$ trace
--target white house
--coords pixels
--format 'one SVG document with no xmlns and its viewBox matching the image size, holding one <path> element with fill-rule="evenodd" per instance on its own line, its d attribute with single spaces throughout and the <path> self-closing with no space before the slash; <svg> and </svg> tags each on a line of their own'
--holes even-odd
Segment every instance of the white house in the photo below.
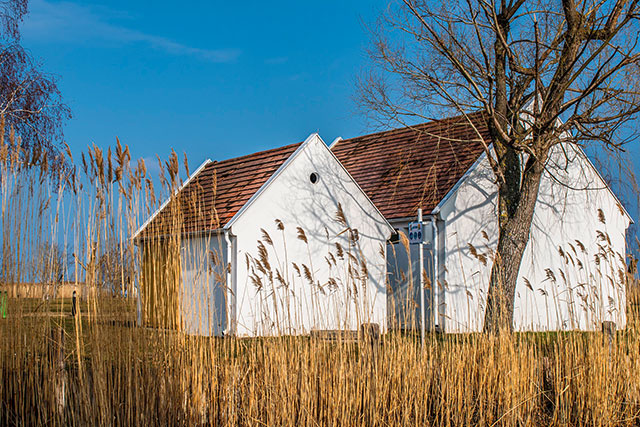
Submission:
<svg viewBox="0 0 640 427">
<path fill-rule="evenodd" d="M 312 134 L 304 142 L 220 162 L 207 161 L 190 177 L 174 198 L 164 204 L 135 234 L 134 238 L 142 252 L 143 267 L 142 294 L 145 317 L 151 323 L 168 324 L 193 334 L 250 336 L 306 333 L 314 329 L 357 329 L 362 323 L 377 323 L 384 329 L 387 323 L 386 244 L 394 230 L 317 134 Z M 174 319 L 169 321 L 157 320 L 162 317 Z"/>
<path fill-rule="evenodd" d="M 482 331 L 492 256 L 497 240 L 497 188 L 480 139 L 488 140 L 488 128 L 479 115 L 473 115 L 474 127 L 459 117 L 334 142 L 330 148 L 391 224 L 399 231 L 406 234 L 408 223 L 415 220 L 418 208 L 424 210 L 427 227 L 425 238 L 424 263 L 428 289 L 426 301 L 427 325 L 448 332 Z M 579 146 L 566 144 L 553 152 L 542 182 L 529 242 L 520 268 L 516 291 L 514 327 L 518 330 L 594 330 L 605 320 L 614 320 L 620 329 L 626 324 L 625 271 L 625 235 L 631 218 Z M 420 277 L 417 245 L 410 246 L 409 255 L 397 236 L 387 249 L 389 278 L 392 290 L 389 301 L 391 327 L 409 328 L 419 326 L 421 309 L 419 295 Z"/>
</svg>

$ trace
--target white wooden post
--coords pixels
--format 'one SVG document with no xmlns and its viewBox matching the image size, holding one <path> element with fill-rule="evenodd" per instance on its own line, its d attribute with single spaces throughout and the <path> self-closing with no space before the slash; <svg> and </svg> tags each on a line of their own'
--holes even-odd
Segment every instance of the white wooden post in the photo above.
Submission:
<svg viewBox="0 0 640 427">
<path fill-rule="evenodd" d="M 419 243 L 419 274 L 421 309 L 421 344 L 424 351 L 425 338 L 426 316 L 425 305 L 425 301 L 424 286 L 425 288 L 424 277 L 424 231 L 423 236 Z M 421 207 L 418 211 L 418 221 L 422 227 L 422 223 L 423 219 L 422 215 L 422 211 Z"/>
<path fill-rule="evenodd" d="M 433 330 L 437 332 L 439 327 L 440 320 L 439 315 L 439 302 L 438 298 L 439 288 L 439 269 L 440 267 L 438 257 L 438 231 L 437 220 L 435 216 L 431 216 L 432 226 L 432 242 L 433 264 L 434 271 L 432 280 L 433 310 Z"/>
</svg>

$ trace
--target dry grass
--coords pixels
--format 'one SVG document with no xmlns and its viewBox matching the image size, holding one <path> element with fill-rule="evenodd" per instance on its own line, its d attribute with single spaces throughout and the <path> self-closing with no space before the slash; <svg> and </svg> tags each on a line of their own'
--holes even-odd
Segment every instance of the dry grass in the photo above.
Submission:
<svg viewBox="0 0 640 427">
<path fill-rule="evenodd" d="M 39 172 L 54 163 L 19 148 L 14 136 L 0 143 L 2 222 L 2 284 L 56 280 L 61 264 L 52 258 L 53 250 L 40 252 L 29 249 L 60 245 L 72 260 L 62 273 L 64 280 L 99 284 L 117 296 L 90 296 L 79 303 L 80 315 L 71 317 L 71 300 L 10 299 L 7 319 L 0 319 L 0 425 L 367 425 L 482 425 L 638 425 L 640 421 L 640 341 L 637 318 L 609 344 L 600 333 L 517 334 L 494 337 L 479 335 L 430 335 L 423 349 L 415 336 L 389 333 L 378 342 L 331 342 L 308 337 L 289 337 L 251 339 L 190 337 L 175 330 L 136 327 L 135 283 L 139 282 L 139 255 L 129 238 L 144 217 L 154 210 L 160 200 L 142 162 L 131 166 L 126 146 L 105 154 L 95 148 L 82 158 L 78 173 L 55 180 Z M 176 155 L 164 168 L 163 192 L 170 195 L 179 183 Z M 629 289 L 630 312 L 637 316 L 639 294 L 637 286 Z M 162 277 L 175 277 L 176 271 L 162 271 Z M 160 292 L 158 299 L 170 297 Z M 180 222 L 177 214 L 173 226 Z"/>
<path fill-rule="evenodd" d="M 491 338 L 480 335 L 456 336 L 430 336 L 424 352 L 413 337 L 387 334 L 379 344 L 328 342 L 301 337 L 253 339 L 196 338 L 169 331 L 134 327 L 88 317 L 76 322 L 65 314 L 27 319 L 13 314 L 0 327 L 2 372 L 0 424 L 155 425 L 173 424 L 255 425 L 495 425 L 637 425 L 640 408 L 640 376 L 640 344 L 636 332 L 620 333 L 611 349 L 599 333 L 529 334 Z M 63 359 L 59 359 L 59 330 L 64 330 Z M 64 395 L 58 389 L 64 381 Z"/>
</svg>

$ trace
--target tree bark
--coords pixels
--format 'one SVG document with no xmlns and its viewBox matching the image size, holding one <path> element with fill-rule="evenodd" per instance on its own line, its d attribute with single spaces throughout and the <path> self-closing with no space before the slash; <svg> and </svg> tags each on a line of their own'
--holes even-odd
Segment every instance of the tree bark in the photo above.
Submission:
<svg viewBox="0 0 640 427">
<path fill-rule="evenodd" d="M 484 333 L 490 333 L 509 332 L 513 331 L 513 321 L 515 293 L 519 270 L 523 255 L 530 237 L 530 231 L 541 179 L 544 169 L 544 164 L 532 158 L 528 159 L 523 176 L 520 196 L 517 201 L 509 197 L 508 192 L 499 194 L 499 238 L 491 273 L 485 314 Z M 517 179 L 514 175 L 510 179 Z"/>
</svg>

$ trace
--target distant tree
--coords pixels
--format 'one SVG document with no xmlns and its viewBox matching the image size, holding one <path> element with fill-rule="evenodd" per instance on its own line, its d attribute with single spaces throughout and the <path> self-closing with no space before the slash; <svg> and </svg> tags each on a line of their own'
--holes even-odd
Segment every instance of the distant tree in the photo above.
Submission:
<svg viewBox="0 0 640 427">
<path fill-rule="evenodd" d="M 135 275 L 134 258 L 130 244 L 123 244 L 112 239 L 106 246 L 103 253 L 98 258 L 96 268 L 96 285 L 100 286 L 103 290 L 107 290 L 115 295 L 126 296 L 131 292 Z"/>
<path fill-rule="evenodd" d="M 599 143 L 614 151 L 635 138 L 636 130 L 632 122 L 640 110 L 639 0 L 464 0 L 445 2 L 422 0 L 404 0 L 390 6 L 375 29 L 370 54 L 376 68 L 361 79 L 359 86 L 363 107 L 380 119 L 400 121 L 482 111 L 491 136 L 487 141 L 478 132 L 478 140 L 483 143 L 498 189 L 498 242 L 490 278 L 484 326 L 485 331 L 512 330 L 516 282 L 524 251 L 528 241 L 541 179 L 553 148 L 562 143 Z"/>
<path fill-rule="evenodd" d="M 42 242 L 38 247 L 36 255 L 33 259 L 35 276 L 34 279 L 46 290 L 47 286 L 53 286 L 53 297 L 57 297 L 57 290 L 63 283 L 67 279 L 69 270 L 72 264 L 72 257 L 70 252 L 56 243 L 48 242 Z M 47 292 L 43 292 L 42 295 L 45 296 Z"/>
<path fill-rule="evenodd" d="M 22 146 L 42 150 L 44 154 L 53 154 L 52 159 L 57 159 L 63 139 L 63 123 L 71 116 L 69 108 L 62 102 L 62 98 L 54 77 L 42 71 L 29 52 L 22 47 L 19 26 L 28 10 L 28 0 L 0 0 L 0 113 L 6 118 L 7 130 L 11 125 L 22 140 Z"/>
</svg>

